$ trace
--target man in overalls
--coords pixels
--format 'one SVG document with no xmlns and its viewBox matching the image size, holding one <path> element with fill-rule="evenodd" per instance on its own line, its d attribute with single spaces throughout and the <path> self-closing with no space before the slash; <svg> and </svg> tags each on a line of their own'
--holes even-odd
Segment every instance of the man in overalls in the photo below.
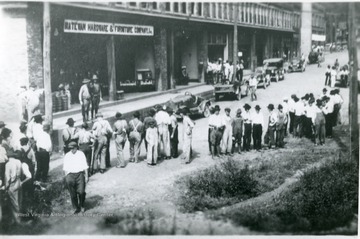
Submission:
<svg viewBox="0 0 360 239">
<path fill-rule="evenodd" d="M 129 122 L 129 137 L 128 135 L 130 146 L 130 162 L 133 162 L 138 163 L 139 161 L 140 151 L 140 147 L 142 139 L 143 128 L 143 123 L 139 120 L 140 114 L 137 110 L 133 115 L 134 118 Z"/>
<path fill-rule="evenodd" d="M 100 162 L 100 173 L 104 173 L 106 168 L 106 153 L 108 145 L 108 135 L 112 135 L 113 131 L 108 121 L 103 119 L 103 115 L 99 112 L 96 116 L 97 120 L 94 124 L 92 129 L 93 131 L 94 137 L 96 141 L 96 145 L 97 145 L 95 153 L 94 160 L 99 158 Z"/>
</svg>

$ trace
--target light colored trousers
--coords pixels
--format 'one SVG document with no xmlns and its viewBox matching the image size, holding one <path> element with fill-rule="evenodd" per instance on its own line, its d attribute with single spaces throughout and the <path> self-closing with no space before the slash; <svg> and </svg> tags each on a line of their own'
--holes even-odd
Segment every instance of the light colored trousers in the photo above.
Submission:
<svg viewBox="0 0 360 239">
<path fill-rule="evenodd" d="M 106 153 L 108 145 L 107 141 L 107 137 L 105 136 L 101 136 L 97 139 L 98 143 L 95 153 L 95 159 L 100 158 L 99 160 L 100 162 L 100 169 L 102 170 L 106 169 Z M 97 164 L 97 168 L 96 166 L 95 169 L 98 169 L 99 166 Z"/>
<path fill-rule="evenodd" d="M 184 133 L 183 142 L 183 153 L 182 160 L 185 160 L 186 163 L 190 162 L 192 147 L 191 149 L 192 138 L 192 134 L 189 135 L 185 134 Z"/>
<path fill-rule="evenodd" d="M 135 162 L 137 162 L 139 161 L 140 151 L 140 147 L 142 138 L 140 133 L 138 132 L 132 131 L 129 136 L 130 150 L 130 161 L 134 161 L 135 158 Z"/>
<path fill-rule="evenodd" d="M 232 137 L 232 128 L 230 127 L 226 127 L 223 134 L 222 141 L 221 149 L 223 153 L 231 153 L 232 146 L 233 142 Z"/>
<path fill-rule="evenodd" d="M 158 125 L 159 138 L 158 151 L 158 155 L 161 155 L 161 146 L 163 149 L 164 153 L 166 157 L 170 157 L 170 137 L 168 127 L 168 125 L 163 124 L 159 124 L 161 125 Z"/>
<path fill-rule="evenodd" d="M 123 167 L 125 166 L 125 164 L 124 151 L 123 153 L 125 143 L 127 139 L 122 136 L 118 135 L 115 139 L 115 142 L 117 153 L 118 166 Z"/>
</svg>

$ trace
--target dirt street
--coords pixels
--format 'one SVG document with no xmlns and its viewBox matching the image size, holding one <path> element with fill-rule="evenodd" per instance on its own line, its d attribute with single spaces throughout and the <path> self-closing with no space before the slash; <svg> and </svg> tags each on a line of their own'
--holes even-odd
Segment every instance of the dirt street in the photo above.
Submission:
<svg viewBox="0 0 360 239">
<path fill-rule="evenodd" d="M 100 227 L 99 223 L 103 221 L 101 214 L 111 213 L 116 214 L 125 210 L 134 210 L 139 207 L 150 209 L 154 212 L 160 223 L 169 223 L 176 212 L 178 233 L 183 233 L 182 228 L 188 227 L 190 234 L 207 234 L 210 227 L 214 234 L 252 234 L 245 228 L 235 227 L 229 223 L 222 223 L 205 219 L 200 213 L 191 215 L 179 213 L 173 201 L 172 189 L 177 178 L 216 164 L 209 155 L 207 141 L 207 127 L 208 119 L 196 119 L 196 124 L 193 134 L 193 147 L 194 155 L 191 163 L 187 165 L 180 163 L 180 158 L 163 161 L 154 168 L 149 168 L 144 161 L 137 164 L 130 163 L 123 169 L 113 167 L 103 174 L 99 173 L 91 177 L 86 189 L 87 193 L 86 213 L 100 216 L 76 218 L 55 218 L 49 219 L 50 226 L 46 234 L 113 234 L 109 228 Z M 224 100 L 214 103 L 219 105 L 222 110 L 226 107 L 230 107 L 232 117 L 237 108 L 242 108 L 245 103 L 249 103 L 254 108 L 258 103 L 262 109 L 266 123 L 268 115 L 267 106 L 270 102 L 276 106 L 282 101 L 283 97 L 290 97 L 291 93 L 300 97 L 307 93 L 312 92 L 315 96 L 319 95 L 324 87 L 326 64 L 333 64 L 337 57 L 341 65 L 346 64 L 348 57 L 347 52 L 327 54 L 321 68 L 316 65 L 309 65 L 304 73 L 295 73 L 285 74 L 285 81 L 274 82 L 265 90 L 261 88 L 257 90 L 258 100 L 252 103 L 249 96 L 237 101 Z M 342 113 L 345 125 L 348 123 L 348 88 L 341 88 L 340 91 L 345 101 Z M 68 198 L 64 205 L 57 205 L 53 212 L 64 213 L 72 213 L 70 198 Z M 116 165 L 116 155 L 114 142 L 111 143 L 111 150 L 112 166 Z M 258 152 L 249 152 L 241 155 L 246 159 L 258 156 Z M 180 123 L 180 130 L 179 134 L 180 140 L 179 148 L 182 148 L 182 128 Z M 142 144 L 141 159 L 145 159 L 145 148 Z M 125 154 L 128 159 L 128 149 L 129 145 L 127 141 Z"/>
</svg>

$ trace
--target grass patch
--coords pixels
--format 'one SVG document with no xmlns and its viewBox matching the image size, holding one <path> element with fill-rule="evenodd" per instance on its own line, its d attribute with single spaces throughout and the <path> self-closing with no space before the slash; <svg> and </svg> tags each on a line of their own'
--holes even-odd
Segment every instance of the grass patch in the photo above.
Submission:
<svg viewBox="0 0 360 239">
<path fill-rule="evenodd" d="M 343 227 L 348 225 L 352 222 L 357 212 L 358 198 L 358 171 L 355 163 L 348 161 L 336 161 L 330 162 L 319 168 L 315 168 L 305 173 L 301 179 L 290 188 L 290 190 L 284 192 L 272 201 L 264 203 L 260 205 L 254 205 L 238 209 L 229 216 L 236 224 L 246 226 L 253 230 L 265 232 L 287 232 L 298 233 L 319 232 L 333 229 L 337 227 Z"/>
<path fill-rule="evenodd" d="M 277 188 L 284 183 L 286 178 L 293 176 L 297 171 L 305 168 L 309 165 L 319 161 L 327 155 L 331 155 L 327 152 L 313 152 L 309 154 L 305 151 L 297 151 L 293 152 L 278 152 L 275 154 L 267 154 L 249 161 L 230 159 L 225 160 L 219 164 L 199 172 L 193 175 L 183 177 L 176 181 L 181 193 L 177 201 L 182 211 L 189 212 L 200 211 L 220 208 L 224 206 L 228 206 L 273 190 Z"/>
</svg>

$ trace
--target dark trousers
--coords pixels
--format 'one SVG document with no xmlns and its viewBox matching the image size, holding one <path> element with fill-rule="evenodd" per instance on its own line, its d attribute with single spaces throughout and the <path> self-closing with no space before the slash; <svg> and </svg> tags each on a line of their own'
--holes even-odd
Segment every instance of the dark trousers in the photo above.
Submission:
<svg viewBox="0 0 360 239">
<path fill-rule="evenodd" d="M 283 125 L 282 127 L 277 128 L 276 131 L 276 143 L 278 147 L 284 147 L 284 137 L 286 129 Z"/>
<path fill-rule="evenodd" d="M 325 123 L 323 122 L 315 124 L 314 129 L 315 127 L 315 132 L 314 143 L 316 144 L 321 143 L 319 144 L 324 144 L 325 142 L 326 131 L 325 127 Z"/>
<path fill-rule="evenodd" d="M 211 132 L 211 131 L 214 129 L 210 128 L 208 130 L 208 142 L 209 152 L 212 153 L 211 142 L 210 138 Z"/>
<path fill-rule="evenodd" d="M 38 180 L 46 181 L 48 175 L 49 169 L 49 165 L 50 157 L 49 152 L 46 151 L 40 148 L 36 153 L 37 169 L 35 179 Z"/>
<path fill-rule="evenodd" d="M 301 116 L 297 116 L 295 115 L 294 119 L 293 132 L 295 137 L 299 137 L 301 138 L 303 134 L 303 117 Z"/>
<path fill-rule="evenodd" d="M 232 145 L 232 153 L 234 153 L 235 149 L 237 143 L 238 146 L 238 151 L 240 154 L 241 150 L 242 136 L 242 132 L 237 132 L 233 135 L 234 139 Z"/>
<path fill-rule="evenodd" d="M 87 161 L 88 167 L 89 165 L 88 172 L 90 172 L 91 163 L 92 153 L 92 149 L 90 145 L 90 143 L 87 143 L 83 144 L 79 144 L 79 150 L 83 152 L 85 155 Z"/>
<path fill-rule="evenodd" d="M 91 117 L 94 118 L 94 117 L 98 112 L 100 101 L 100 97 L 98 96 L 93 96 L 91 104 Z"/>
<path fill-rule="evenodd" d="M 311 139 L 312 137 L 312 119 L 307 117 L 304 117 L 303 120 L 303 131 L 306 138 Z"/>
<path fill-rule="evenodd" d="M 110 152 L 110 143 L 111 137 L 107 137 L 107 143 L 106 154 L 105 163 L 106 161 L 106 165 L 107 169 L 109 167 L 111 167 Z"/>
<path fill-rule="evenodd" d="M 4 184 L 5 180 L 5 167 L 6 163 L 0 163 L 0 179 Z"/>
<path fill-rule="evenodd" d="M 270 126 L 268 127 L 269 139 L 269 148 L 272 148 L 270 147 L 276 144 L 275 141 L 275 137 L 276 127 L 274 126 Z"/>
<path fill-rule="evenodd" d="M 325 121 L 326 135 L 327 137 L 331 137 L 332 135 L 333 119 L 333 113 L 328 113 L 330 114 L 326 114 L 325 117 Z"/>
<path fill-rule="evenodd" d="M 259 150 L 261 149 L 261 145 L 262 131 L 262 125 L 260 124 L 253 124 L 253 139 L 254 149 Z"/>
<path fill-rule="evenodd" d="M 247 151 L 251 150 L 250 149 L 251 139 L 251 132 L 252 128 L 251 124 L 244 124 L 244 128 L 243 145 L 243 149 Z"/>
<path fill-rule="evenodd" d="M 84 208 L 85 194 L 85 179 L 84 172 L 81 172 L 77 173 L 71 173 L 67 174 L 65 178 L 66 184 L 70 194 L 72 205 L 75 210 L 79 210 L 80 208 Z"/>
<path fill-rule="evenodd" d="M 170 136 L 170 147 L 171 155 L 173 158 L 177 158 L 178 156 L 178 127 L 175 128 L 174 136 L 172 139 Z M 171 136 L 173 132 L 173 128 L 169 129 L 169 135 Z"/>
<path fill-rule="evenodd" d="M 289 118 L 290 118 L 289 122 L 290 120 L 289 125 L 289 131 L 292 135 L 294 133 L 294 129 L 295 113 L 293 112 L 289 112 Z"/>
<path fill-rule="evenodd" d="M 90 99 L 83 99 L 82 109 L 82 113 L 83 119 L 84 122 L 89 120 L 89 116 L 90 104 Z"/>
<path fill-rule="evenodd" d="M 331 76 L 330 73 L 326 73 L 325 76 L 326 74 L 325 82 L 325 86 L 330 85 L 330 80 Z"/>
</svg>

